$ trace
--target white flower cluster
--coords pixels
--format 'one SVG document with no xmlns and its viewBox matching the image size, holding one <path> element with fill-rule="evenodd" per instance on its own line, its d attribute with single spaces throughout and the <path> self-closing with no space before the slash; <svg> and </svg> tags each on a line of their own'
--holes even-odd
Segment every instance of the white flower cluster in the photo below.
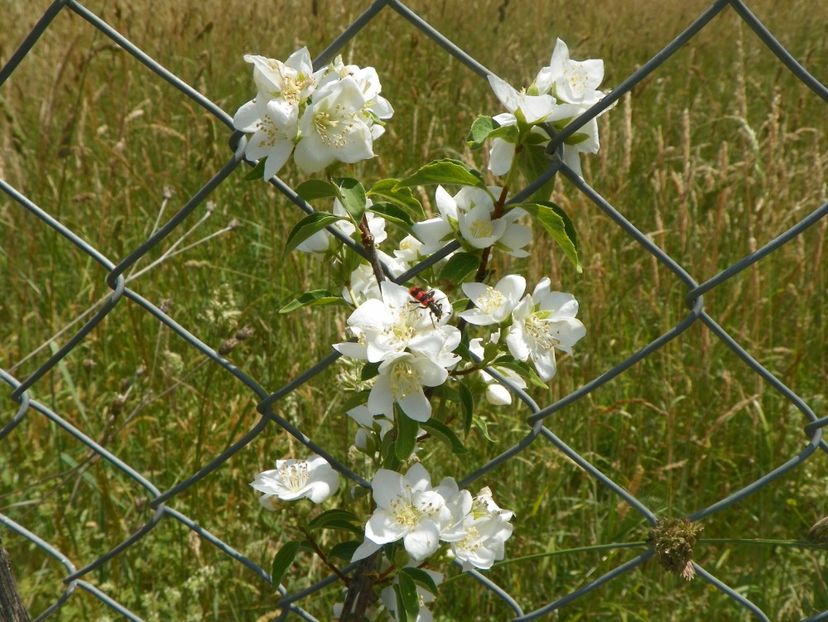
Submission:
<svg viewBox="0 0 828 622">
<path fill-rule="evenodd" d="M 430 475 L 420 463 L 414 463 L 404 475 L 385 469 L 379 469 L 372 481 L 373 498 L 377 507 L 365 527 L 365 542 L 354 552 L 353 561 L 370 556 L 384 545 L 402 540 L 404 548 L 414 563 L 419 563 L 434 554 L 442 542 L 449 544 L 455 558 L 461 562 L 465 570 L 472 568 L 487 569 L 504 557 L 504 543 L 512 535 L 512 513 L 497 506 L 489 489 L 484 487 L 475 498 L 467 490 L 459 488 L 455 480 L 449 477 L 443 479 L 438 486 L 432 488 Z"/>
<path fill-rule="evenodd" d="M 409 418 L 419 422 L 426 422 L 431 417 L 431 405 L 424 392 L 424 388 L 442 385 L 448 377 L 448 370 L 461 360 L 454 352 L 461 340 L 460 329 L 447 323 L 451 316 L 452 308 L 445 295 L 437 289 L 429 293 L 434 304 L 440 307 L 439 317 L 411 297 L 409 289 L 389 281 L 383 281 L 378 297 L 369 297 L 348 317 L 347 324 L 358 341 L 338 343 L 333 346 L 343 355 L 372 363 L 379 363 L 378 375 L 368 397 L 367 408 L 372 416 L 383 415 L 392 420 L 395 402 Z"/>
<path fill-rule="evenodd" d="M 574 295 L 553 290 L 550 278 L 542 278 L 529 294 L 525 277 L 510 273 L 490 286 L 491 254 L 496 251 L 526 259 L 533 232 L 524 223 L 530 218 L 548 233 L 580 272 L 577 241 L 571 221 L 560 207 L 537 198 L 511 206 L 508 197 L 519 162 L 522 176 L 533 170 L 550 135 L 540 125 L 563 126 L 602 98 L 603 63 L 599 60 L 573 61 L 565 44 L 558 39 L 549 66 L 542 68 L 528 90 L 520 92 L 492 75 L 489 82 L 508 113 L 477 117 L 469 143 L 476 149 L 491 139 L 489 169 L 496 175 L 508 175 L 502 187 L 487 186 L 480 173 L 454 158 L 433 161 L 405 179 L 384 179 L 367 188 L 355 179 L 312 180 L 297 191 L 311 201 L 333 196 L 332 216 L 317 212 L 295 225 L 286 246 L 324 257 L 336 264 L 341 298 L 327 289 L 305 292 L 284 306 L 280 312 L 311 304 L 347 303 L 353 308 L 347 320 L 348 340 L 333 345 L 349 365 L 345 388 L 358 394 L 346 414 L 358 425 L 354 444 L 371 466 L 374 509 L 364 526 L 364 539 L 353 555 L 353 561 L 375 555 L 371 568 L 388 578 L 365 619 L 411 619 L 419 601 L 419 622 L 433 619 L 426 607 L 442 575 L 424 576 L 421 564 L 445 545 L 464 569 L 488 569 L 504 557 L 504 543 L 511 537 L 513 512 L 499 508 L 486 486 L 475 497 L 448 476 L 435 485 L 416 456 L 425 435 L 447 441 L 455 453 L 465 449 L 442 411 L 449 402 L 462 403 L 466 431 L 485 422 L 473 408 L 472 392 L 484 382 L 487 401 L 498 406 L 512 403 L 512 389 L 551 380 L 557 372 L 557 351 L 569 354 L 586 332 Z M 264 161 L 264 178 L 275 175 L 292 155 L 302 172 L 317 173 L 336 161 L 350 163 L 373 157 L 373 140 L 384 132 L 383 121 L 393 116 L 374 69 L 342 64 L 340 57 L 316 72 L 304 47 L 283 61 L 248 55 L 259 92 L 236 112 L 234 125 L 250 135 L 244 147 L 247 159 Z M 339 476 L 325 459 L 315 454 L 304 460 L 277 460 L 275 469 L 261 472 L 251 484 L 264 507 L 275 510 L 277 499 L 322 502 L 338 492 Z M 468 298 L 465 309 L 456 314 L 445 292 L 413 284 L 410 288 L 391 281 L 456 238 L 463 250 L 423 277 L 444 279 Z M 565 163 L 580 175 L 580 153 L 598 151 L 597 124 L 594 119 L 563 144 Z M 412 216 L 422 208 L 411 187 L 434 186 L 435 216 L 417 223 Z M 328 233 L 337 230 L 363 244 L 371 261 L 364 261 Z M 392 253 L 378 247 L 389 242 L 387 221 L 407 231 Z M 330 525 L 349 514 L 335 508 Z M 472 273 L 483 275 L 482 282 L 462 282 Z M 363 521 L 350 513 L 349 530 Z M 440 408 L 432 413 L 432 397 Z M 460 188 L 453 194 L 443 186 Z"/>
<path fill-rule="evenodd" d="M 519 92 L 506 82 L 492 75 L 487 76 L 496 96 L 508 111 L 492 118 L 501 126 L 516 125 L 520 122 L 535 126 L 546 122 L 561 128 L 603 97 L 605 93 L 597 89 L 604 77 L 603 61 L 599 59 L 576 61 L 570 59 L 567 45 L 558 38 L 549 65 L 542 68 L 533 82 L 525 92 Z M 596 153 L 599 148 L 597 120 L 593 118 L 563 145 L 563 160 L 573 170 L 581 176 L 580 153 Z M 489 168 L 496 175 L 504 175 L 509 172 L 515 155 L 516 143 L 500 137 L 495 137 L 491 145 Z M 538 126 L 530 130 L 535 135 L 532 144 L 544 144 L 549 142 L 548 134 Z"/>
<path fill-rule="evenodd" d="M 471 309 L 462 312 L 458 315 L 470 324 L 483 326 L 509 324 L 506 343 L 510 352 L 515 359 L 522 361 L 531 359 L 540 377 L 546 382 L 556 374 L 555 349 L 571 354 L 573 345 L 587 333 L 584 324 L 575 317 L 578 310 L 578 303 L 570 293 L 550 291 L 551 281 L 546 276 L 538 284 L 531 295 L 524 296 L 526 280 L 520 275 L 508 275 L 500 280 L 494 287 L 479 283 L 464 283 L 461 288 L 475 306 Z M 479 341 L 476 347 L 479 353 L 481 347 Z"/>
<path fill-rule="evenodd" d="M 501 188 L 491 187 L 486 190 L 465 185 L 453 198 L 442 186 L 438 186 L 435 195 L 435 202 L 440 216 L 415 224 L 413 228 L 414 234 L 424 243 L 419 253 L 426 255 L 433 254 L 456 236 L 472 249 L 482 249 L 494 246 L 515 257 L 526 257 L 530 254 L 524 249 L 531 241 L 531 231 L 525 226 L 519 223 L 518 219 L 528 214 L 520 208 L 509 209 L 502 217 L 493 218 L 495 207 L 495 198 L 501 194 Z"/>
<path fill-rule="evenodd" d="M 253 77 L 257 87 L 255 98 L 241 106 L 235 114 L 233 122 L 236 129 L 251 134 L 244 149 L 244 156 L 253 162 L 265 157 L 264 178 L 269 179 L 281 169 L 292 154 L 297 165 L 305 173 L 319 172 L 336 161 L 353 163 L 374 157 L 373 141 L 384 133 L 383 121 L 394 115 L 390 103 L 380 95 L 381 87 L 376 70 L 372 67 L 361 68 L 355 65 L 345 65 L 340 57 L 314 73 L 309 51 L 304 47 L 296 51 L 284 62 L 257 55 L 245 55 L 244 60 L 253 65 Z"/>
</svg>

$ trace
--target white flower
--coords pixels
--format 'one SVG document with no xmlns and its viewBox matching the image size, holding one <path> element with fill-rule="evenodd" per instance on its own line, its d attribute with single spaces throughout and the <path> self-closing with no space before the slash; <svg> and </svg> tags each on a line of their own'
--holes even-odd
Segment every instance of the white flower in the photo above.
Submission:
<svg viewBox="0 0 828 622">
<path fill-rule="evenodd" d="M 529 90 L 532 95 L 517 91 L 507 83 L 494 76 L 489 76 L 490 85 L 498 98 L 509 111 L 492 117 L 501 126 L 515 125 L 519 120 L 531 125 L 530 134 L 540 134 L 540 139 L 533 142 L 538 145 L 548 144 L 549 136 L 538 125 L 542 123 L 551 123 L 559 130 L 605 95 L 597 89 L 603 79 L 603 61 L 595 59 L 584 61 L 570 61 L 568 48 L 564 42 L 558 39 L 550 61 L 550 65 L 541 69 Z M 597 121 L 593 118 L 563 144 L 563 162 L 581 177 L 580 153 L 596 153 L 599 147 Z M 498 136 L 492 140 L 489 157 L 489 169 L 496 175 L 506 175 L 512 167 L 517 145 Z"/>
<path fill-rule="evenodd" d="M 451 314 L 451 305 L 441 291 L 435 290 L 434 299 L 441 307 L 443 313 L 439 319 L 434 318 L 429 309 L 424 308 L 411 297 L 407 288 L 384 280 L 381 286 L 382 299 L 371 298 L 362 303 L 348 318 L 347 323 L 354 333 L 364 337 L 365 349 L 364 358 L 370 362 L 382 361 L 407 349 L 429 355 L 432 359 L 445 361 L 445 367 L 457 362 L 451 353 L 459 343 L 459 329 L 446 324 Z M 356 356 L 349 344 L 335 344 L 335 348 L 347 356 Z"/>
<path fill-rule="evenodd" d="M 265 494 L 259 498 L 261 504 L 266 508 L 272 510 L 276 508 L 276 498 L 289 501 L 308 497 L 314 503 L 322 503 L 338 490 L 339 480 L 338 474 L 323 458 L 315 454 L 305 460 L 290 459 L 276 461 L 276 469 L 259 473 L 256 478 L 250 485 L 258 491 Z"/>
<path fill-rule="evenodd" d="M 443 384 L 448 376 L 447 369 L 425 355 L 400 352 L 386 357 L 379 367 L 379 373 L 369 395 L 368 408 L 371 414 L 393 416 L 393 403 L 398 403 L 403 412 L 414 421 L 423 422 L 430 418 L 432 409 L 431 404 L 424 394 L 423 386 L 433 387 Z"/>
<path fill-rule="evenodd" d="M 347 411 L 346 414 L 356 421 L 359 426 L 356 433 L 354 445 L 361 451 L 367 451 L 370 445 L 369 439 L 371 434 L 377 433 L 380 439 L 384 438 L 388 431 L 393 430 L 393 421 L 387 417 L 383 416 L 374 417 L 370 412 L 366 405 L 359 405 Z"/>
<path fill-rule="evenodd" d="M 490 404 L 497 406 L 508 405 L 512 403 L 512 396 L 511 391 L 497 380 L 490 374 L 482 370 L 479 372 L 481 377 L 487 385 L 486 388 L 485 397 Z M 513 385 L 522 389 L 526 388 L 527 384 L 523 378 L 515 371 L 508 368 L 497 366 L 492 366 L 497 373 Z M 470 352 L 482 360 L 484 354 L 484 348 L 482 344 L 482 339 L 476 338 L 469 341 L 469 348 Z M 500 334 L 499 330 L 489 339 L 493 343 L 497 343 Z"/>
<path fill-rule="evenodd" d="M 257 55 L 245 55 L 243 60 L 254 65 L 253 77 L 259 91 L 266 98 L 281 98 L 295 106 L 309 97 L 313 91 L 315 86 L 312 64 L 309 52 L 306 47 L 302 47 L 291 54 L 285 62 Z"/>
<path fill-rule="evenodd" d="M 439 546 L 440 532 L 439 525 L 450 520 L 451 513 L 443 496 L 432 488 L 429 474 L 421 464 L 417 463 L 410 467 L 405 476 L 390 470 L 379 469 L 372 479 L 373 498 L 377 507 L 365 526 L 366 541 L 355 553 L 354 560 L 366 557 L 383 545 L 402 539 L 405 549 L 414 561 L 418 562 L 433 554 Z"/>
<path fill-rule="evenodd" d="M 587 333 L 584 325 L 575 317 L 578 310 L 578 304 L 572 294 L 550 291 L 550 278 L 544 278 L 536 287 L 531 296 L 527 295 L 512 312 L 513 321 L 507 337 L 507 344 L 512 355 L 517 359 L 523 361 L 531 358 L 541 378 L 547 382 L 556 374 L 555 348 L 571 354 L 573 345 Z"/>
<path fill-rule="evenodd" d="M 496 246 L 517 257 L 524 257 L 529 255 L 523 248 L 531 241 L 531 231 L 516 221 L 527 212 L 519 208 L 511 209 L 499 218 L 493 218 L 495 209 L 494 196 L 499 196 L 501 189 L 497 187 L 491 187 L 487 190 L 465 185 L 456 195 L 451 196 L 442 186 L 438 186 L 435 192 L 435 200 L 440 216 L 415 224 L 412 231 L 423 243 L 420 253 L 426 255 L 433 253 L 441 248 L 457 234 L 469 246 L 479 249 Z"/>
<path fill-rule="evenodd" d="M 370 129 L 372 138 L 375 139 L 382 135 L 385 131 L 381 121 L 391 118 L 394 112 L 390 102 L 380 95 L 381 89 L 381 84 L 375 68 L 371 67 L 362 68 L 356 65 L 345 65 L 339 54 L 330 64 L 315 74 L 319 89 L 333 82 L 349 78 L 354 80 L 362 93 L 365 102 L 360 114 Z"/>
<path fill-rule="evenodd" d="M 323 229 L 314 234 L 297 246 L 297 250 L 310 253 L 324 253 L 331 249 L 334 242 L 333 236 Z M 370 211 L 365 211 L 369 229 L 373 236 L 375 244 L 379 244 L 387 239 L 387 234 L 385 228 L 385 220 Z M 349 237 L 354 235 L 356 228 L 349 219 L 338 221 L 333 225 Z M 334 198 L 332 214 L 339 216 L 347 217 L 347 213 L 339 200 Z M 369 209 L 374 203 L 369 197 L 366 201 L 366 205 Z"/>
<path fill-rule="evenodd" d="M 458 315 L 470 324 L 482 326 L 502 323 L 509 317 L 513 309 L 519 302 L 525 290 L 526 282 L 522 276 L 516 275 L 508 275 L 500 280 L 494 287 L 475 282 L 462 284 L 462 290 L 475 306 L 471 309 L 462 312 Z"/>
<path fill-rule="evenodd" d="M 260 96 L 241 106 L 236 113 L 233 120 L 235 128 L 246 133 L 253 133 L 245 146 L 244 154 L 248 160 L 257 161 L 262 157 L 266 158 L 264 173 L 264 179 L 268 179 L 277 173 L 284 165 L 292 153 L 298 129 L 298 108 L 283 99 L 274 99 L 268 100 Z"/>
<path fill-rule="evenodd" d="M 561 39 L 557 39 L 555 47 L 550 60 L 550 65 L 542 68 L 536 77 L 535 84 L 539 93 L 550 93 L 558 99 L 564 102 L 589 106 L 598 102 L 605 94 L 597 89 L 604 77 L 604 68 L 603 61 L 599 59 L 591 59 L 584 61 L 576 61 L 570 60 L 568 47 Z"/>
<path fill-rule="evenodd" d="M 336 82 L 332 82 L 317 90 L 311 103 L 305 110 L 300 121 L 300 140 L 296 147 L 294 158 L 301 170 L 306 173 L 316 173 L 336 161 L 353 163 L 374 157 L 371 132 L 361 113 L 366 101 L 359 87 L 352 78 L 348 77 Z"/>
<path fill-rule="evenodd" d="M 513 516 L 513 512 L 500 509 L 492 498 L 491 491 L 485 487 L 474 500 L 471 510 L 465 518 L 463 524 L 464 533 L 463 537 L 451 542 L 452 551 L 457 559 L 462 562 L 464 570 L 472 568 L 487 569 L 491 568 L 495 561 L 503 559 L 505 554 L 504 543 L 512 535 L 513 527 L 509 522 Z"/>
<path fill-rule="evenodd" d="M 527 212 L 520 208 L 511 208 L 499 219 L 507 224 L 505 230 L 495 246 L 512 256 L 518 258 L 529 257 L 529 252 L 524 248 L 532 242 L 532 234 L 530 229 L 517 221 L 522 217 L 527 216 Z"/>
<path fill-rule="evenodd" d="M 407 235 L 400 241 L 398 249 L 394 250 L 394 256 L 401 262 L 407 265 L 412 264 L 420 260 L 423 255 L 421 251 L 423 243 L 415 237 L 411 235 Z"/>
<path fill-rule="evenodd" d="M 437 251 L 454 238 L 454 233 L 458 226 L 458 214 L 456 202 L 443 187 L 438 185 L 435 194 L 435 202 L 440 216 L 415 223 L 412 229 L 414 234 L 422 243 L 419 252 L 422 256 L 428 256 Z"/>
<path fill-rule="evenodd" d="M 495 95 L 511 114 L 530 124 L 535 124 L 544 122 L 554 109 L 555 103 L 555 98 L 548 94 L 536 95 L 528 95 L 523 92 L 519 92 L 506 82 L 496 76 L 489 74 L 487 77 L 490 85 Z"/>
<path fill-rule="evenodd" d="M 348 285 L 342 288 L 342 295 L 345 300 L 353 305 L 357 306 L 369 299 L 377 299 L 381 298 L 380 288 L 373 271 L 372 267 L 368 264 L 363 263 L 353 270 L 350 276 Z M 365 358 L 365 355 L 355 357 L 340 350 L 344 354 L 353 358 Z"/>
</svg>

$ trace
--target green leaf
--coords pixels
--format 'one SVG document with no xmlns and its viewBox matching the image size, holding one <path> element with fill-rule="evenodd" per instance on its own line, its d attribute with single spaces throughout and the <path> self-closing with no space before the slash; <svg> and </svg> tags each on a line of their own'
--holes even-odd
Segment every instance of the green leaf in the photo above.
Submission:
<svg viewBox="0 0 828 622">
<path fill-rule="evenodd" d="M 369 197 L 376 197 L 396 205 L 405 209 L 411 210 L 423 216 L 422 206 L 420 202 L 414 195 L 411 189 L 407 187 L 399 186 L 399 180 L 394 178 L 380 180 L 375 183 L 367 193 Z"/>
<path fill-rule="evenodd" d="M 363 530 L 362 528 L 347 521 L 341 520 L 329 520 L 322 529 L 331 529 L 350 532 L 359 535 L 363 534 Z"/>
<path fill-rule="evenodd" d="M 409 622 L 408 616 L 403 599 L 400 586 L 396 583 L 393 587 L 396 604 L 396 610 L 395 612 L 396 622 Z"/>
<path fill-rule="evenodd" d="M 548 157 L 545 150 L 545 146 L 541 145 L 536 145 L 524 144 L 519 154 L 517 154 L 519 168 L 527 183 L 530 184 L 548 170 L 552 163 Z M 536 202 L 548 200 L 554 187 L 554 177 L 531 195 L 528 202 Z"/>
<path fill-rule="evenodd" d="M 436 438 L 442 441 L 451 447 L 453 453 L 457 454 L 466 453 L 466 448 L 453 431 L 444 424 L 434 419 L 430 419 L 420 424 L 422 428 L 429 432 Z"/>
<path fill-rule="evenodd" d="M 486 189 L 486 185 L 480 173 L 458 160 L 447 158 L 430 162 L 422 167 L 412 175 L 399 182 L 399 187 L 408 187 L 422 185 L 449 184 L 467 186 L 473 186 Z"/>
<path fill-rule="evenodd" d="M 324 212 L 316 212 L 305 217 L 295 225 L 288 236 L 285 246 L 285 253 L 292 251 L 300 244 L 314 234 L 329 225 L 345 218 Z"/>
<path fill-rule="evenodd" d="M 401 227 L 407 232 L 409 232 L 414 223 L 411 217 L 406 210 L 396 205 L 386 202 L 374 203 L 368 210 L 380 216 L 386 220 Z"/>
<path fill-rule="evenodd" d="M 266 158 L 261 158 L 245 176 L 244 179 L 249 180 L 263 179 Z"/>
<path fill-rule="evenodd" d="M 402 604 L 402 610 L 404 610 L 407 617 L 412 620 L 416 620 L 419 613 L 419 598 L 417 594 L 415 581 L 409 575 L 402 573 L 397 574 L 398 584 L 395 588 L 399 588 L 397 592 L 398 599 L 398 613 L 401 609 L 399 605 Z"/>
<path fill-rule="evenodd" d="M 466 280 L 469 275 L 476 272 L 479 266 L 480 260 L 479 256 L 475 253 L 459 252 L 453 255 L 446 263 L 441 270 L 439 278 L 458 285 Z"/>
<path fill-rule="evenodd" d="M 476 417 L 474 420 L 474 427 L 476 427 L 487 441 L 492 443 L 496 443 L 497 441 L 494 437 L 489 434 L 488 427 L 488 423 L 486 419 L 482 417 Z"/>
<path fill-rule="evenodd" d="M 308 202 L 321 198 L 338 197 L 337 187 L 328 181 L 321 179 L 310 179 L 299 185 L 295 190 L 298 195 Z"/>
<path fill-rule="evenodd" d="M 396 456 L 395 449 L 396 445 L 395 441 L 396 435 L 396 430 L 394 434 L 390 433 L 386 434 L 382 441 L 381 455 L 382 457 L 382 466 L 387 469 L 396 471 L 401 466 L 401 460 Z"/>
<path fill-rule="evenodd" d="M 458 392 L 460 397 L 463 413 L 464 431 L 467 436 L 472 425 L 474 410 L 474 403 L 472 394 L 466 383 L 462 381 L 458 383 Z"/>
<path fill-rule="evenodd" d="M 352 526 L 360 522 L 359 518 L 354 514 L 346 510 L 338 509 L 332 509 L 322 513 L 311 520 L 308 524 L 308 528 L 312 530 L 317 529 L 323 529 L 330 525 L 335 524 L 346 523 Z"/>
<path fill-rule="evenodd" d="M 344 275 L 343 282 L 350 283 L 350 279 L 353 272 L 359 265 L 366 261 L 363 257 L 354 251 L 349 247 L 345 245 L 340 245 L 340 254 L 341 264 L 340 266 L 341 274 Z"/>
<path fill-rule="evenodd" d="M 396 424 L 395 456 L 400 460 L 406 460 L 413 452 L 416 445 L 417 435 L 419 428 L 418 423 L 397 409 Z"/>
<path fill-rule="evenodd" d="M 275 556 L 272 564 L 271 573 L 271 580 L 274 587 L 278 587 L 285 572 L 293 561 L 301 545 L 299 542 L 291 541 L 285 544 L 278 552 Z"/>
<path fill-rule="evenodd" d="M 379 362 L 373 363 L 368 362 L 364 365 L 361 371 L 361 380 L 366 381 L 371 379 L 378 375 L 379 371 L 378 370 L 380 364 Z"/>
<path fill-rule="evenodd" d="M 564 143 L 568 145 L 576 145 L 590 138 L 590 135 L 585 133 L 575 133 L 564 140 Z"/>
<path fill-rule="evenodd" d="M 400 569 L 400 574 L 407 574 L 416 584 L 425 589 L 434 595 L 437 595 L 437 586 L 431 576 L 425 571 L 419 568 L 413 567 L 405 567 Z"/>
<path fill-rule="evenodd" d="M 504 125 L 496 128 L 489 134 L 488 138 L 492 139 L 497 138 L 501 138 L 511 143 L 517 143 L 520 135 L 520 131 L 517 125 Z"/>
<path fill-rule="evenodd" d="M 338 178 L 333 180 L 336 185 L 338 196 L 343 206 L 355 223 L 359 223 L 361 220 L 366 208 L 367 200 L 365 189 L 359 181 L 351 178 Z"/>
<path fill-rule="evenodd" d="M 498 126 L 491 116 L 479 115 L 473 122 L 466 138 L 467 143 L 471 149 L 476 150 L 481 148 L 492 131 Z"/>
<path fill-rule="evenodd" d="M 362 544 L 362 540 L 354 540 L 352 541 L 347 541 L 336 544 L 331 547 L 328 552 L 328 556 L 339 558 L 349 563 L 352 558 L 354 553 L 358 547 Z"/>
<path fill-rule="evenodd" d="M 306 292 L 294 298 L 282 306 L 278 311 L 279 314 L 285 314 L 306 306 L 321 306 L 337 304 L 348 305 L 342 297 L 327 290 L 321 289 Z"/>
<path fill-rule="evenodd" d="M 543 381 L 532 366 L 525 362 L 517 360 L 509 355 L 505 355 L 494 360 L 491 365 L 494 367 L 503 367 L 516 372 L 523 378 L 527 380 L 534 386 L 538 388 L 544 389 L 548 388 L 548 384 Z"/>
<path fill-rule="evenodd" d="M 573 263 L 577 272 L 581 274 L 583 270 L 579 260 L 577 238 L 573 224 L 562 208 L 551 202 L 543 202 L 539 203 L 523 203 L 516 206 L 522 208 L 535 218 L 563 251 L 565 256 Z"/>
</svg>

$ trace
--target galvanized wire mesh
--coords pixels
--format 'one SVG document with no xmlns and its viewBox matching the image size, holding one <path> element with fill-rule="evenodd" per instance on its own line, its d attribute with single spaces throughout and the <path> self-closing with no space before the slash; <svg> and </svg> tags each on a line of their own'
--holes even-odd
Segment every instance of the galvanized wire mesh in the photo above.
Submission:
<svg viewBox="0 0 828 622">
<path fill-rule="evenodd" d="M 145 489 L 154 512 L 152 518 L 122 543 L 79 568 L 58 549 L 2 513 L 0 522 L 60 562 L 66 570 L 64 594 L 36 618 L 41 621 L 59 610 L 78 589 L 84 590 L 130 620 L 141 618 L 84 577 L 142 539 L 164 519 L 176 520 L 269 583 L 269 573 L 167 503 L 221 466 L 274 424 L 311 450 L 325 457 L 339 472 L 363 488 L 369 484 L 273 409 L 280 400 L 334 363 L 340 354 L 332 353 L 275 391 L 270 391 L 170 317 L 166 312 L 126 286 L 125 272 L 169 235 L 243 162 L 244 137 L 233 130 L 231 116 L 192 87 L 182 81 L 80 3 L 73 0 L 55 0 L 0 72 L 1 87 L 61 11 L 72 11 L 133 56 L 153 74 L 168 83 L 227 126 L 233 152 L 226 164 L 163 226 L 121 260 L 110 259 L 2 179 L 0 185 L 5 194 L 106 270 L 106 282 L 112 291 L 107 300 L 60 349 L 27 378 L 19 379 L 0 368 L 0 376 L 20 408 L 0 429 L 0 440 L 8 436 L 27 417 L 42 416 L 89 448 L 103 460 Z M 147 478 L 30 394 L 39 381 L 90 334 L 124 297 L 136 303 L 189 345 L 243 384 L 255 397 L 260 418 L 250 431 L 196 472 L 168 490 L 160 490 Z M 558 154 L 564 140 L 627 93 L 730 6 L 789 71 L 827 103 L 828 89 L 800 65 L 741 0 L 717 0 L 660 52 L 554 137 L 548 148 L 550 162 L 547 171 L 512 200 L 519 201 L 559 173 L 611 219 L 647 253 L 652 255 L 686 287 L 687 314 L 679 323 L 628 358 L 564 398 L 543 408 L 518 387 L 509 386 L 530 412 L 526 437 L 474 471 L 459 483 L 464 487 L 537 442 L 548 442 L 639 513 L 652 525 L 657 524 L 654 512 L 563 441 L 544 423 L 549 416 L 594 391 L 689 329 L 700 321 L 749 367 L 804 415 L 804 448 L 781 465 L 715 503 L 691 513 L 687 518 L 696 522 L 739 502 L 799 466 L 820 450 L 828 452 L 823 432 L 828 416 L 819 417 L 809 406 L 755 359 L 705 311 L 704 295 L 804 232 L 828 213 L 828 203 L 821 205 L 783 234 L 701 283 L 563 163 Z M 326 63 L 382 10 L 394 11 L 483 79 L 491 72 L 398 0 L 375 0 L 313 63 Z M 478 572 L 471 572 L 478 582 L 498 596 L 514 613 L 515 621 L 541 618 L 635 568 L 654 555 L 652 547 L 577 589 L 529 612 L 504 588 Z M 300 602 L 338 581 L 332 576 L 291 594 L 279 585 L 284 618 L 293 615 L 306 620 L 316 619 L 301 607 Z M 733 587 L 694 562 L 696 573 L 762 621 L 769 617 Z M 395 280 L 403 283 L 459 247 L 454 242 Z M 301 210 L 314 211 L 287 185 L 275 177 L 270 182 Z M 333 227 L 328 231 L 359 252 L 363 249 Z M 828 610 L 807 619 L 828 621 Z M 490 370 L 504 385 L 509 383 Z"/>
</svg>

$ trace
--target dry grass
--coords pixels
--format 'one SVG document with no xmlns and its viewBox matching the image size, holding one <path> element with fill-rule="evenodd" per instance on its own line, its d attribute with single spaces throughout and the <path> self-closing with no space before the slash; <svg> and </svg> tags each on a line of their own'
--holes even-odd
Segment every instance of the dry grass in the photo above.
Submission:
<svg viewBox="0 0 828 622">
<path fill-rule="evenodd" d="M 826 105 L 789 75 L 730 10 L 601 119 L 602 153 L 584 163 L 587 181 L 701 282 L 793 225 L 827 198 Z M 114 260 L 124 257 L 228 160 L 225 128 L 134 61 L 75 15 L 64 12 L 0 91 L 0 176 Z M 672 517 L 704 507 L 788 460 L 805 446 L 802 416 L 699 324 L 619 378 L 548 420 L 554 432 L 659 513 Z M 255 398 L 129 301 L 124 301 L 61 365 L 35 386 L 34 395 L 166 489 L 208 461 L 256 422 Z M 333 311 L 317 310 L 279 317 L 274 310 L 290 292 L 324 285 L 325 275 L 313 259 L 280 253 L 284 237 L 298 216 L 287 202 L 262 183 L 245 182 L 239 172 L 214 192 L 212 210 L 198 209 L 181 230 L 198 225 L 182 245 L 222 232 L 135 278 L 131 285 L 208 343 L 217 347 L 244 325 L 256 331 L 228 355 L 269 389 L 275 389 L 326 353 L 343 322 Z M 145 2 L 90 2 L 88 6 L 168 68 L 230 112 L 250 96 L 250 77 L 240 55 L 251 50 L 281 58 L 303 43 L 318 53 L 366 3 L 204 1 L 154 4 Z M 410 5 L 489 68 L 518 84 L 548 59 L 555 35 L 568 41 L 576 58 L 604 57 L 609 85 L 617 84 L 679 32 L 708 2 L 551 2 L 484 0 L 472 3 L 421 1 Z M 546 403 L 582 385 L 675 325 L 686 313 L 682 284 L 567 183 L 559 180 L 554 197 L 576 221 L 586 270 L 581 277 L 541 244 L 526 266 L 534 277 L 544 274 L 579 298 L 588 336 L 539 402 Z M 57 546 L 80 566 L 116 544 L 149 518 L 142 490 L 98 461 L 87 464 L 87 450 L 39 416 L 30 416 L 3 445 L 1 510 Z M 761 362 L 823 415 L 827 400 L 825 220 L 794 241 L 704 297 L 708 312 Z M 344 50 L 353 63 L 376 65 L 397 114 L 378 147 L 381 157 L 358 171 L 368 179 L 408 171 L 429 158 L 465 152 L 462 139 L 475 114 L 499 110 L 483 82 L 388 10 Z M 11 200 L 2 198 L 0 210 L 0 366 L 23 378 L 49 357 L 49 347 L 33 352 L 107 293 L 103 271 Z M 276 601 L 256 577 L 167 520 L 140 543 L 89 577 L 148 620 L 256 620 Z M 639 516 L 554 450 L 539 443 L 487 478 L 504 504 L 518 511 L 510 557 L 646 537 Z M 265 567 L 294 518 L 261 513 L 246 484 L 252 475 L 295 444 L 275 428 L 172 504 Z M 696 554 L 703 564 L 778 620 L 797 620 L 828 608 L 824 551 L 708 542 Z M 702 581 L 685 584 L 648 565 L 566 608 L 567 619 L 694 620 L 704 611 L 721 621 L 748 617 Z M 705 538 L 799 538 L 827 511 L 826 458 L 822 453 L 768 488 L 706 522 Z M 624 551 L 560 555 L 503 567 L 490 573 L 529 610 L 576 588 L 632 556 Z M 828 81 L 828 8 L 818 0 L 765 1 L 752 7 L 784 44 L 823 82 Z M 344 458 L 351 434 L 330 391 L 336 372 L 331 370 L 281 402 L 281 413 Z M 57 597 L 62 569 L 20 539 L 4 537 L 14 556 L 28 603 L 36 613 Z M 437 611 L 444 620 L 505 620 L 508 610 L 462 577 L 450 583 Z M 526 433 L 521 412 L 480 409 L 498 445 L 471 438 L 479 463 Z M 47 4 L 37 2 L 5 4 L 0 63 L 5 61 Z M 58 619 L 95 620 L 115 616 L 91 598 L 75 595 Z M 324 570 L 311 559 L 287 581 L 295 589 Z M 470 462 L 437 452 L 446 474 L 465 473 Z M 324 620 L 336 595 L 331 591 L 306 607 Z M 175 234 L 138 266 L 139 272 L 172 248 Z M 16 407 L 2 396 L 4 414 Z"/>
</svg>

